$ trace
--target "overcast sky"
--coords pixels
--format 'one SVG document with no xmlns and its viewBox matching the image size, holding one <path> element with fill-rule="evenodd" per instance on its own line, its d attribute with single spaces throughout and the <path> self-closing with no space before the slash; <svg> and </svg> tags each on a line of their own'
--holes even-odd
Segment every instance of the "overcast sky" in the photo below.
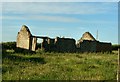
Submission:
<svg viewBox="0 0 120 82">
<path fill-rule="evenodd" d="M 118 42 L 118 3 L 116 2 L 5 2 L 3 3 L 2 4 L 2 41 L 16 41 L 17 32 L 20 30 L 22 25 L 27 25 L 33 35 L 39 35 L 48 36 L 52 38 L 54 38 L 57 36 L 61 36 L 72 38 L 74 38 L 76 41 L 79 40 L 84 32 L 89 31 L 96 39 L 96 33 L 98 29 L 98 40 L 104 42 L 112 42 L 113 44 L 117 44 Z"/>
</svg>

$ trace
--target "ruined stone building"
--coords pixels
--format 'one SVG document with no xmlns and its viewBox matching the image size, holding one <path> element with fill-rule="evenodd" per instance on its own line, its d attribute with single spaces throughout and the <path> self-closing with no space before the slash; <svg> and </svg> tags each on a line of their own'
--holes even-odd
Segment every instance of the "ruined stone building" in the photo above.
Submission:
<svg viewBox="0 0 120 82">
<path fill-rule="evenodd" d="M 47 51 L 51 51 L 64 52 L 75 52 L 76 47 L 75 42 L 75 40 L 71 38 L 61 38 L 57 37 L 54 39 L 49 38 L 45 41 L 43 40 L 42 44 L 41 42 L 42 49 L 46 50 Z"/>
<path fill-rule="evenodd" d="M 54 42 L 55 48 L 56 50 L 54 51 L 65 52 L 63 51 L 68 52 L 75 52 L 76 47 L 75 42 L 75 40 L 71 38 L 62 38 L 56 37 L 55 40 L 55 44 Z"/>
<path fill-rule="evenodd" d="M 32 37 L 32 35 L 30 31 L 27 26 L 23 25 L 20 31 L 19 33 L 18 31 L 17 40 L 16 47 L 19 48 L 25 49 L 28 50 L 35 51 L 37 40 L 37 38 L 36 37 Z"/>
<path fill-rule="evenodd" d="M 101 52 L 110 51 L 111 52 L 112 51 L 112 47 L 111 43 L 100 42 L 95 39 L 89 32 L 85 32 L 81 38 L 82 39 L 78 40 L 77 46 L 78 50 L 80 50 L 82 52 L 87 52 L 85 51 L 90 52 L 100 52 L 103 51 Z"/>
<path fill-rule="evenodd" d="M 23 25 L 20 31 L 19 33 L 18 31 L 17 40 L 17 45 L 16 43 L 17 48 L 26 49 L 26 50 L 35 51 L 36 50 L 37 38 L 39 38 L 43 39 L 43 42 L 41 44 L 41 49 L 43 49 L 47 51 L 51 51 L 66 52 L 75 52 L 76 47 L 75 42 L 75 40 L 70 38 L 61 38 L 57 37 L 54 39 L 48 38 L 50 37 L 38 36 L 33 36 L 27 26 Z"/>
<path fill-rule="evenodd" d="M 77 45 L 75 39 L 69 38 L 63 38 L 57 37 L 53 39 L 48 37 L 42 36 L 36 36 L 32 35 L 28 27 L 24 25 L 23 25 L 20 31 L 19 33 L 18 31 L 17 40 L 17 45 L 16 43 L 17 48 L 25 49 L 30 51 L 34 51 L 36 50 L 37 40 L 38 38 L 43 39 L 42 43 L 41 44 L 41 49 L 43 49 L 47 51 L 51 51 L 64 52 L 77 52 L 75 51 L 79 52 L 77 51 L 82 52 L 93 52 L 106 51 L 110 51 L 112 50 L 111 45 L 111 43 L 106 43 L 97 41 L 89 32 L 85 32 L 81 38 L 82 39 L 78 40 Z"/>
</svg>

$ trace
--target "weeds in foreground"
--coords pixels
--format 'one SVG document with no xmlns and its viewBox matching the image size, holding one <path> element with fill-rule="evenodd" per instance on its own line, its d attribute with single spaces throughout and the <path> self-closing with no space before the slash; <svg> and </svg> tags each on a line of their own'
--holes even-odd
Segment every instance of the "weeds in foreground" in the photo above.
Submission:
<svg viewBox="0 0 120 82">
<path fill-rule="evenodd" d="M 35 53 L 31 55 L 31 54 L 26 53 L 26 54 L 12 52 L 9 50 L 8 50 L 3 54 L 2 55 L 2 64 L 3 62 L 2 69 L 2 74 L 3 80 L 116 80 L 117 68 L 117 54 L 115 53 L 64 53 L 46 52 L 42 52 L 38 51 L 35 55 Z"/>
</svg>

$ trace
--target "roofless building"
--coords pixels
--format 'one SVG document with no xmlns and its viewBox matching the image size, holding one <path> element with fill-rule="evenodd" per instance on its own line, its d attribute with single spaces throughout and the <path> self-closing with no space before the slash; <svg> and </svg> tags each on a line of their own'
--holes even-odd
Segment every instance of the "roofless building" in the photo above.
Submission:
<svg viewBox="0 0 120 82">
<path fill-rule="evenodd" d="M 110 51 L 111 52 L 112 51 L 112 47 L 111 43 L 100 42 L 95 39 L 92 35 L 91 33 L 87 32 L 85 32 L 80 39 L 79 41 L 78 39 L 77 48 L 82 52 L 99 52 L 103 51 L 101 52 Z"/>
<path fill-rule="evenodd" d="M 37 39 L 38 38 L 43 39 L 43 42 L 41 44 L 41 49 L 43 49 L 47 51 L 51 51 L 64 52 L 90 52 L 110 51 L 112 50 L 111 43 L 100 42 L 95 39 L 89 32 L 85 32 L 81 38 L 80 37 L 80 41 L 79 39 L 76 45 L 75 43 L 76 43 L 75 39 L 71 38 L 63 38 L 57 37 L 53 39 L 50 38 L 45 36 L 36 36 L 32 35 L 28 27 L 24 25 L 23 25 L 20 31 L 21 32 L 18 32 L 17 38 L 17 42 L 16 47 L 18 48 L 27 50 L 32 51 L 36 51 Z"/>
</svg>

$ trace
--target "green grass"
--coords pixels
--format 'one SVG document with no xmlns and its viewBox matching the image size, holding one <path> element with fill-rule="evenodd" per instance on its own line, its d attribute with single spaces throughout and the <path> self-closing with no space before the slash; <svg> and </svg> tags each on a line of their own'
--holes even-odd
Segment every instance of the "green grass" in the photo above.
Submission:
<svg viewBox="0 0 120 82">
<path fill-rule="evenodd" d="M 3 54 L 2 65 L 2 76 L 3 80 L 116 80 L 117 72 L 117 52 L 111 53 L 58 53 L 50 52 L 52 53 L 46 52 L 38 52 L 35 54 L 30 54 L 14 53 L 14 51 L 10 52 L 10 50 L 7 50 L 7 52 Z"/>
</svg>

